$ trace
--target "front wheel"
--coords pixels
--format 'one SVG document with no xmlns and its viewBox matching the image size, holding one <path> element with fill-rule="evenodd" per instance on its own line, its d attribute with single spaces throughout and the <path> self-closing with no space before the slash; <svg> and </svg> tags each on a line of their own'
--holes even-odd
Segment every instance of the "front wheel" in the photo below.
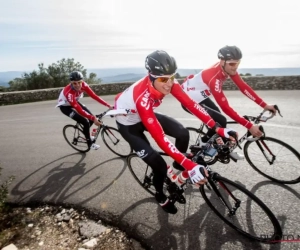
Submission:
<svg viewBox="0 0 300 250">
<path fill-rule="evenodd" d="M 106 126 L 102 128 L 101 135 L 102 139 L 105 144 L 112 152 L 121 157 L 127 157 L 130 153 L 134 152 L 133 151 L 129 143 L 125 140 L 117 129 L 112 127 Z"/>
<path fill-rule="evenodd" d="M 284 184 L 294 184 L 300 182 L 300 154 L 293 148 L 289 145 L 284 142 L 274 138 L 268 137 L 263 137 L 258 140 L 253 142 L 249 141 L 245 143 L 244 150 L 245 157 L 247 161 L 253 168 L 255 170 L 267 178 L 273 181 Z"/>
<path fill-rule="evenodd" d="M 74 125 L 65 125 L 63 129 L 63 134 L 65 139 L 70 146 L 74 149 L 80 152 L 84 153 L 89 151 L 90 149 L 87 144 L 85 136 L 83 132 L 78 126 Z"/>
<path fill-rule="evenodd" d="M 242 186 L 219 175 L 215 174 L 207 185 L 201 185 L 200 190 L 201 194 L 208 205 L 214 212 L 221 219 L 232 228 L 248 238 L 265 243 L 275 243 L 282 238 L 282 231 L 279 222 L 267 206 L 256 196 Z"/>
</svg>

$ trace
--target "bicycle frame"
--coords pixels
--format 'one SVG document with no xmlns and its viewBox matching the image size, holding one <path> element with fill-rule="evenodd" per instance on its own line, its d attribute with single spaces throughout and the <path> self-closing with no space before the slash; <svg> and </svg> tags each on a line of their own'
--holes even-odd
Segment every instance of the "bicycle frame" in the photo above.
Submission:
<svg viewBox="0 0 300 250">
<path fill-rule="evenodd" d="M 257 117 L 253 116 L 249 116 L 247 115 L 243 116 L 246 120 L 254 122 L 255 126 L 262 122 L 266 122 L 270 119 L 274 117 L 274 113 L 270 116 L 266 116 L 262 115 L 268 110 L 263 110 Z M 230 152 L 231 152 L 238 146 L 242 144 L 245 140 L 250 141 L 255 141 L 259 140 L 259 137 L 255 138 L 250 138 L 251 134 L 248 130 L 244 135 L 239 138 L 236 144 L 231 147 L 230 148 Z M 260 149 L 270 164 L 274 163 L 275 157 L 264 141 L 260 141 L 269 152 L 272 156 L 272 160 L 269 160 L 264 151 L 261 145 L 257 142 L 257 144 Z M 201 123 L 199 128 L 198 130 L 199 134 L 202 130 L 203 132 L 204 127 L 208 128 L 206 124 L 202 123 Z M 278 112 L 281 117 L 283 117 L 282 116 L 279 109 L 277 105 L 273 105 Z M 238 122 L 234 121 L 228 121 L 227 124 L 238 124 Z M 263 137 L 265 137 L 264 129 L 261 125 L 260 128 L 263 133 Z"/>
</svg>

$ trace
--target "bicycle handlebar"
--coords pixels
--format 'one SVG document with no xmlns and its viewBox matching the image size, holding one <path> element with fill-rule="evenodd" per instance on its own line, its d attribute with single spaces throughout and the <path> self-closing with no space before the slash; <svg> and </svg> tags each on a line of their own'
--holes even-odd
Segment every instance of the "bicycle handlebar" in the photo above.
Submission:
<svg viewBox="0 0 300 250">
<path fill-rule="evenodd" d="M 97 120 L 101 120 L 106 114 L 107 113 L 111 110 L 113 109 L 110 108 L 108 109 L 102 113 L 101 113 L 97 115 L 94 115 L 99 119 Z M 113 117 L 112 115 L 111 117 Z"/>
</svg>

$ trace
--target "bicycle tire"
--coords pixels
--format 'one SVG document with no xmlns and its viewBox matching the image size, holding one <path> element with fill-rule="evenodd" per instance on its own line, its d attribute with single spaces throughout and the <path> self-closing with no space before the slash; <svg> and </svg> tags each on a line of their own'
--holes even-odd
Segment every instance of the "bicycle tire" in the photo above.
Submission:
<svg viewBox="0 0 300 250">
<path fill-rule="evenodd" d="M 201 137 L 206 134 L 201 130 L 199 128 L 187 127 L 186 128 L 189 132 L 190 137 L 189 142 L 189 147 L 193 145 L 199 145 L 199 141 L 198 143 L 199 137 Z M 207 165 L 212 165 L 218 161 L 218 158 L 216 157 L 212 158 L 208 156 L 205 156 L 204 159 Z"/>
<path fill-rule="evenodd" d="M 131 173 L 134 178 L 138 183 L 140 185 L 149 193 L 154 196 L 155 194 L 155 189 L 153 185 L 152 179 L 152 175 L 153 175 L 151 167 L 148 165 L 140 158 L 134 153 L 131 153 L 127 158 L 127 164 L 129 169 Z"/>
<path fill-rule="evenodd" d="M 214 212 L 214 213 L 228 225 L 236 231 L 250 239 L 269 244 L 276 243 L 282 238 L 282 229 L 276 217 L 271 211 L 259 198 L 242 186 L 215 173 L 213 179 L 209 180 L 208 186 L 213 187 L 214 184 L 226 202 L 229 203 L 232 197 L 227 194 L 229 189 L 235 198 L 240 198 L 243 202 L 240 203 L 234 215 L 229 213 L 229 210 L 220 199 L 218 195 L 214 189 L 208 190 L 207 186 L 205 185 L 200 186 L 200 192 L 206 203 Z M 242 217 L 246 217 L 246 222 L 241 223 Z M 255 232 L 257 232 L 256 228 L 260 229 L 261 226 L 261 234 Z M 261 208 L 262 216 L 259 216 L 258 210 Z M 244 225 L 247 229 L 241 229 Z M 223 188 L 224 184 L 228 189 Z M 263 224 L 265 219 L 267 224 Z M 247 197 L 247 202 L 244 201 Z M 245 197 L 240 196 L 245 195 Z M 245 204 L 246 208 L 244 209 Z M 256 209 L 257 204 L 257 211 Z"/>
<path fill-rule="evenodd" d="M 136 153 L 131 153 L 127 158 L 127 164 L 130 171 L 134 178 L 138 183 L 141 186 L 149 193 L 153 196 L 155 195 L 156 191 L 154 186 L 153 185 L 153 172 L 151 167 L 139 157 Z M 172 161 L 173 163 L 173 159 L 163 152 L 158 152 L 166 160 L 167 164 L 171 164 Z M 168 185 L 165 181 L 163 190 L 165 194 L 166 192 L 167 194 L 167 185 Z"/>
<path fill-rule="evenodd" d="M 255 170 L 262 175 L 267 178 L 278 183 L 285 184 L 295 184 L 300 182 L 300 154 L 292 147 L 286 143 L 282 141 L 275 138 L 269 137 L 264 137 L 255 142 L 247 141 L 244 146 L 244 154 L 247 161 L 251 166 Z M 266 149 L 262 143 L 263 142 L 269 147 L 273 154 L 275 153 L 276 155 L 275 165 L 268 162 L 260 149 L 258 145 Z M 287 157 L 288 162 L 284 163 L 283 160 L 278 160 L 279 156 Z M 268 157 L 271 157 L 267 150 L 264 150 Z M 254 151 L 254 157 L 249 157 Z M 260 164 L 264 160 L 266 164 Z M 279 166 L 277 162 L 280 162 Z M 271 169 L 270 166 L 274 166 Z M 294 164 L 292 162 L 294 159 Z M 294 156 L 294 158 L 291 157 Z M 290 169 L 293 168 L 293 170 Z"/>
<path fill-rule="evenodd" d="M 83 153 L 87 152 L 91 149 L 87 146 L 86 139 L 82 130 L 83 129 L 81 129 L 75 125 L 65 125 L 63 129 L 63 134 L 65 139 L 70 146 L 77 151 Z"/>
<path fill-rule="evenodd" d="M 126 157 L 131 153 L 133 152 L 132 148 L 129 143 L 125 140 L 117 129 L 112 127 L 106 126 L 104 126 L 101 131 L 101 136 L 104 143 L 113 153 L 121 157 Z"/>
</svg>

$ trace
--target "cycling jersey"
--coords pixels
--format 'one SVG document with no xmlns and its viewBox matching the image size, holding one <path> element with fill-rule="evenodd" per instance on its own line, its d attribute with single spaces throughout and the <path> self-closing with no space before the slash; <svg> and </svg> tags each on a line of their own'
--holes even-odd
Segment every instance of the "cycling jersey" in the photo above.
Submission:
<svg viewBox="0 0 300 250">
<path fill-rule="evenodd" d="M 249 129 L 252 127 L 252 123 L 248 121 L 239 115 L 231 108 L 225 95 L 222 88 L 224 83 L 228 77 L 223 71 L 221 67 L 220 63 L 216 63 L 216 64 L 209 68 L 203 70 L 199 73 L 195 75 L 191 75 L 187 77 L 184 81 L 182 85 L 183 90 L 193 99 L 198 102 L 200 102 L 207 98 L 211 94 L 213 95 L 218 104 L 224 112 L 226 114 L 234 120 Z M 238 73 L 234 75 L 230 75 L 231 80 L 233 81 L 243 94 L 263 108 L 267 105 L 252 89 L 247 83 L 243 81 Z"/>
<path fill-rule="evenodd" d="M 81 115 L 85 117 L 90 120 L 94 120 L 94 116 L 85 111 L 78 103 L 78 100 L 83 97 L 83 93 L 85 92 L 86 93 L 92 98 L 100 103 L 105 106 L 110 107 L 110 105 L 103 100 L 103 99 L 96 95 L 86 82 L 83 82 L 82 85 L 81 90 L 78 91 L 74 89 L 71 83 L 64 87 L 60 93 L 56 107 L 63 106 L 71 106 Z"/>
<path fill-rule="evenodd" d="M 130 115 L 124 116 L 117 116 L 116 119 L 118 123 L 125 125 L 133 125 L 142 122 L 162 150 L 187 169 L 189 170 L 197 164 L 189 160 L 181 153 L 177 149 L 167 138 L 163 130 L 154 113 L 153 109 L 159 106 L 162 102 L 164 95 L 154 89 L 148 75 L 132 85 L 123 92 L 117 95 L 115 99 L 115 109 L 128 109 L 137 111 Z M 187 95 L 183 91 L 179 83 L 175 80 L 171 90 L 171 94 L 201 120 L 212 128 L 215 124 L 214 120 L 210 117 L 203 107 L 200 106 Z"/>
</svg>

